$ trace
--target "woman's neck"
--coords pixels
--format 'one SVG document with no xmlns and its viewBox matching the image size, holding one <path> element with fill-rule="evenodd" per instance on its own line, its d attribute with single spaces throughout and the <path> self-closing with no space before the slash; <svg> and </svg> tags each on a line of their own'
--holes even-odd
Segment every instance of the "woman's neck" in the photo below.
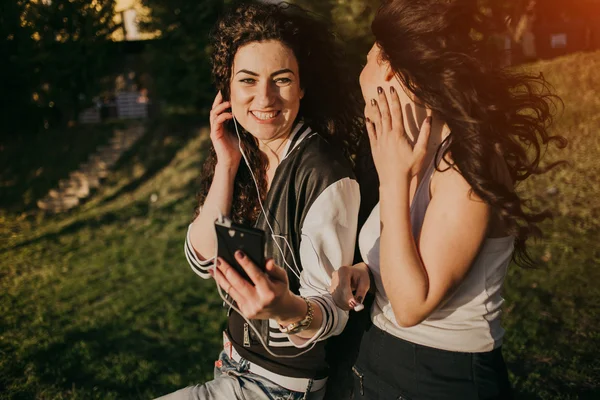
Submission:
<svg viewBox="0 0 600 400">
<path fill-rule="evenodd" d="M 283 156 L 283 152 L 285 148 L 285 144 L 289 141 L 289 133 L 282 137 L 273 139 L 268 141 L 259 141 L 259 150 L 265 154 L 271 165 L 277 166 Z"/>
<path fill-rule="evenodd" d="M 259 140 L 258 145 L 260 151 L 266 156 L 268 161 L 267 176 L 267 185 L 269 189 L 276 170 L 281 161 L 284 156 L 284 151 L 291 135 L 291 131 L 274 139 L 266 141 Z"/>
</svg>

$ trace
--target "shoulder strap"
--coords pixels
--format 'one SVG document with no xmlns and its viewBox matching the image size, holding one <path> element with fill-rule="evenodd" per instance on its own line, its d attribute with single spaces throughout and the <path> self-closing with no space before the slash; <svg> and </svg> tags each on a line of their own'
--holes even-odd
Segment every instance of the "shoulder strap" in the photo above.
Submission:
<svg viewBox="0 0 600 400">
<path fill-rule="evenodd" d="M 437 167 L 442 159 L 445 152 L 451 142 L 449 135 L 442 143 L 436 152 L 434 159 L 432 160 L 425 173 L 422 180 L 417 188 L 411 204 L 410 212 L 413 235 L 415 239 L 419 237 L 424 220 L 425 214 L 431 200 L 430 193 L 430 184 L 432 177 L 435 172 Z"/>
</svg>

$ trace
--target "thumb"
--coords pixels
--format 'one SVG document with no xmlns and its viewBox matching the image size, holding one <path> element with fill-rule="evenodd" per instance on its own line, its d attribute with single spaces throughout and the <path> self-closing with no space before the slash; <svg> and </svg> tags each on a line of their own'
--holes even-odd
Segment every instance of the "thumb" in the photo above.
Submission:
<svg viewBox="0 0 600 400">
<path fill-rule="evenodd" d="M 334 273 L 338 279 L 333 279 L 338 282 L 331 282 L 336 284 L 332 288 L 332 296 L 334 301 L 339 308 L 343 310 L 349 310 L 355 306 L 355 302 L 352 293 L 350 274 L 346 271 L 341 268 Z"/>
<path fill-rule="evenodd" d="M 367 293 L 370 288 L 370 279 L 369 275 L 367 271 L 359 271 L 361 272 L 355 271 L 355 282 L 356 288 L 354 297 L 357 304 L 362 304 Z"/>
<path fill-rule="evenodd" d="M 425 155 L 431 132 L 432 124 L 432 116 L 427 116 L 421 126 L 418 138 L 413 149 L 413 153 L 417 156 Z"/>
<path fill-rule="evenodd" d="M 413 176 L 417 175 L 423 166 L 424 159 L 427 153 L 427 147 L 429 142 L 429 138 L 431 133 L 432 123 L 432 117 L 428 116 L 423 123 L 420 130 L 419 136 L 413 148 L 412 158 L 410 171 Z"/>
<path fill-rule="evenodd" d="M 272 258 L 268 259 L 265 265 L 265 272 L 272 280 L 286 282 L 288 281 L 287 273 L 284 268 L 277 266 Z"/>
</svg>

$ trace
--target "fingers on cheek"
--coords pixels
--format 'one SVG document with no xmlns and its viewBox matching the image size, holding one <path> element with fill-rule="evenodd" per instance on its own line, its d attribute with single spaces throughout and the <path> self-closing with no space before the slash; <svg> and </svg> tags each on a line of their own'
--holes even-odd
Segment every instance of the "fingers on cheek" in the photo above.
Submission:
<svg viewBox="0 0 600 400">
<path fill-rule="evenodd" d="M 370 105 L 367 105 L 364 110 L 364 114 L 365 118 L 369 117 L 372 121 L 374 118 L 378 113 L 378 109 Z"/>
</svg>

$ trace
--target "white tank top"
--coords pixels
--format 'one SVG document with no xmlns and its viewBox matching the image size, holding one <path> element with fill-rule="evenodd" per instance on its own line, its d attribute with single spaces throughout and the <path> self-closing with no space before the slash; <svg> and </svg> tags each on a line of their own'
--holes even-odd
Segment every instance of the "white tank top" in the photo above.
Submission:
<svg viewBox="0 0 600 400">
<path fill-rule="evenodd" d="M 486 239 L 464 280 L 450 296 L 448 300 L 425 320 L 416 326 L 407 328 L 400 327 L 397 323 L 381 279 L 379 246 L 380 230 L 380 205 L 377 204 L 362 228 L 359 237 L 359 246 L 362 257 L 373 273 L 376 286 L 376 297 L 371 311 L 373 323 L 379 328 L 399 338 L 421 345 L 450 351 L 475 353 L 491 351 L 501 345 L 504 331 L 500 324 L 501 309 L 504 299 L 500 296 L 506 272 L 514 249 L 514 237 L 492 238 Z M 410 210 L 413 234 L 416 238 L 420 233 L 427 207 L 430 201 L 429 187 L 431 178 L 435 170 L 435 163 L 432 162 L 417 189 Z"/>
</svg>

